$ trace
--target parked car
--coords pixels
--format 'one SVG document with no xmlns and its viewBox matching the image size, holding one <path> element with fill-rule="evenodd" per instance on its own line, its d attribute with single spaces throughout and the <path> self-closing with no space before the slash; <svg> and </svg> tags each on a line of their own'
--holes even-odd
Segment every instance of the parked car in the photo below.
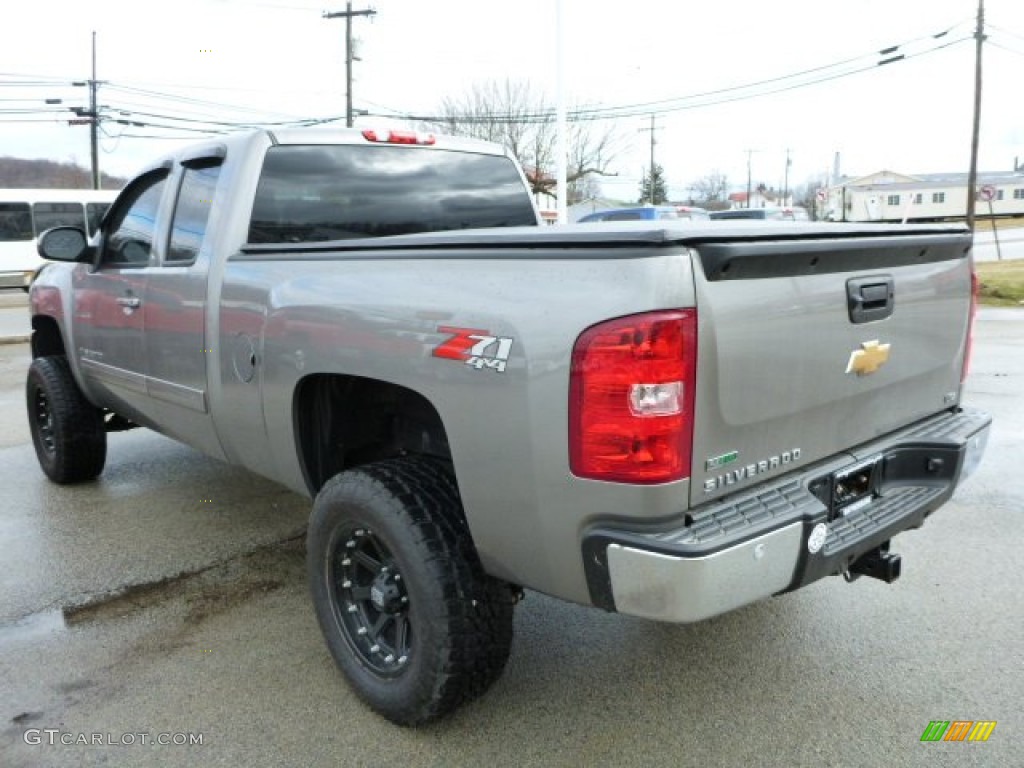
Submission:
<svg viewBox="0 0 1024 768">
<path fill-rule="evenodd" d="M 810 217 L 805 207 L 763 207 L 734 209 L 719 211 L 714 211 L 709 214 L 710 219 L 751 219 L 785 221 L 809 221 Z"/>
<path fill-rule="evenodd" d="M 710 217 L 705 209 L 689 206 L 665 205 L 609 209 L 592 213 L 578 219 L 579 223 L 586 223 L 606 221 L 658 220 L 678 219 L 705 220 Z"/>
</svg>

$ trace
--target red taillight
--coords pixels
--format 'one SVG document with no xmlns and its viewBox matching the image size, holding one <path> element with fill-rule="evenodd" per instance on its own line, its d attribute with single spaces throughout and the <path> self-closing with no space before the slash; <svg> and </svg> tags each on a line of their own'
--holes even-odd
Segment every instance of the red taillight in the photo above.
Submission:
<svg viewBox="0 0 1024 768">
<path fill-rule="evenodd" d="M 420 145 L 434 145 L 436 141 L 434 134 L 425 134 L 412 131 L 387 131 L 363 130 L 362 134 L 367 141 L 382 143 Z"/>
<path fill-rule="evenodd" d="M 576 476 L 592 479 L 639 484 L 665 483 L 689 477 L 692 445 L 697 326 L 697 314 L 695 308 L 651 313 L 620 318 L 589 328 L 579 337 L 573 351 L 570 388 L 570 468 Z"/>
<path fill-rule="evenodd" d="M 967 327 L 967 332 L 961 378 L 961 384 L 965 381 L 968 375 L 973 343 L 973 328 L 975 317 L 977 310 L 977 302 L 979 290 L 979 283 L 975 272 L 972 265 L 971 274 L 971 294 L 970 309 Z"/>
</svg>

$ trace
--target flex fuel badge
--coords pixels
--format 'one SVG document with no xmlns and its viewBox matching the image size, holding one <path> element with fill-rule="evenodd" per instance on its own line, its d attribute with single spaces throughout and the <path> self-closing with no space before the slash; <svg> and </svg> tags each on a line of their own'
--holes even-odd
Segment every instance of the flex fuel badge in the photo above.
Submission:
<svg viewBox="0 0 1024 768">
<path fill-rule="evenodd" d="M 734 462 L 738 459 L 738 451 L 732 451 L 715 457 L 709 457 L 706 461 L 705 466 L 705 470 L 708 471 L 721 467 Z"/>
<path fill-rule="evenodd" d="M 510 337 L 498 337 L 485 330 L 454 327 L 441 326 L 437 328 L 439 333 L 447 334 L 449 338 L 433 349 L 432 356 L 440 358 L 459 361 L 477 370 L 489 369 L 499 373 L 505 372 L 514 340 Z"/>
</svg>

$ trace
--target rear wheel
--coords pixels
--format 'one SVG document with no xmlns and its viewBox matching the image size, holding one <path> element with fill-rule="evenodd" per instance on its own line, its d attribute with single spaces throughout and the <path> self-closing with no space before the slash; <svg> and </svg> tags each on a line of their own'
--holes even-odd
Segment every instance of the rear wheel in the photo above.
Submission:
<svg viewBox="0 0 1024 768">
<path fill-rule="evenodd" d="M 26 385 L 26 393 L 29 424 L 38 460 L 43 471 L 52 481 L 63 484 L 92 480 L 102 472 L 106 456 L 106 434 L 101 411 L 88 402 L 75 381 L 66 357 L 55 355 L 35 359 L 29 369 Z"/>
<path fill-rule="evenodd" d="M 484 574 L 466 526 L 454 480 L 444 464 L 419 457 L 385 460 L 338 474 L 324 486 L 315 503 L 307 538 L 307 561 L 314 607 L 331 654 L 358 695 L 380 714 L 401 725 L 414 725 L 434 719 L 483 694 L 502 673 L 511 649 L 514 595 L 509 586 Z"/>
</svg>

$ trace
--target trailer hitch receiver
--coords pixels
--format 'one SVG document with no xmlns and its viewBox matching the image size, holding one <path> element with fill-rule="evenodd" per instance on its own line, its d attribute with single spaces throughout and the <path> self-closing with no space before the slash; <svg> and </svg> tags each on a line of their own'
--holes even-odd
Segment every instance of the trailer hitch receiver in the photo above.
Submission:
<svg viewBox="0 0 1024 768">
<path fill-rule="evenodd" d="M 886 542 L 876 548 L 865 553 L 851 564 L 846 574 L 847 581 L 852 581 L 862 575 L 878 579 L 890 584 L 900 577 L 901 569 L 901 555 L 889 552 L 889 542 Z"/>
</svg>

